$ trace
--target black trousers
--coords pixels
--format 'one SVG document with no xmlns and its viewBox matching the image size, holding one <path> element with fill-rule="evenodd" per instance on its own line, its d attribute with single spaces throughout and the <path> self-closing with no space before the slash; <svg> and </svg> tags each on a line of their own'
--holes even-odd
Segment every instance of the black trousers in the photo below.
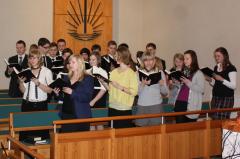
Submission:
<svg viewBox="0 0 240 159">
<path fill-rule="evenodd" d="M 48 110 L 48 106 L 47 101 L 39 102 L 29 102 L 25 100 L 22 101 L 21 111 L 23 112 L 40 111 L 46 111 Z M 20 141 L 24 141 L 29 136 L 38 136 L 43 138 L 46 139 L 50 138 L 49 131 L 50 130 L 37 130 L 35 131 L 29 131 L 19 132 L 19 139 Z M 31 120 L 30 118 L 29 120 Z"/>
<path fill-rule="evenodd" d="M 178 99 L 175 103 L 175 106 L 174 111 L 177 112 L 185 112 L 187 111 L 187 107 L 188 103 L 183 101 L 178 101 Z M 182 116 L 176 116 L 176 123 L 181 123 L 194 122 L 197 120 L 195 119 L 191 119 L 184 115 L 180 115 Z"/>
<path fill-rule="evenodd" d="M 132 121 L 133 120 L 115 120 L 117 121 L 113 121 L 113 128 L 125 128 L 134 127 L 134 125 Z M 110 117 L 115 116 L 123 116 L 132 115 L 132 110 L 125 110 L 127 111 L 118 110 L 111 108 L 109 108 L 109 115 Z"/>
<path fill-rule="evenodd" d="M 72 132 L 85 131 L 89 131 L 90 129 L 90 123 L 81 123 L 77 124 L 70 124 L 62 125 L 60 131 L 62 133 Z M 72 114 L 70 114 L 62 113 L 62 120 L 72 119 L 76 119 L 76 116 Z"/>
</svg>

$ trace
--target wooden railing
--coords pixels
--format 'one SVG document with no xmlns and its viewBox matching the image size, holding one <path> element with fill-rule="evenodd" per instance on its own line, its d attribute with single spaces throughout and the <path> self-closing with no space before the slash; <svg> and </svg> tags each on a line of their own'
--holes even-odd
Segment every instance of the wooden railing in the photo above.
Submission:
<svg viewBox="0 0 240 159">
<path fill-rule="evenodd" d="M 57 125 L 74 124 L 80 123 L 97 122 L 111 121 L 112 124 L 114 121 L 115 120 L 130 120 L 146 118 L 155 118 L 160 117 L 163 119 L 166 117 L 171 117 L 184 115 L 201 114 L 206 114 L 206 120 L 210 119 L 209 118 L 209 114 L 219 112 L 235 112 L 240 111 L 240 108 L 226 108 L 222 109 L 217 109 L 198 111 L 179 112 L 169 113 L 150 114 L 144 115 L 140 115 L 122 116 L 109 117 L 97 118 L 78 119 L 64 120 L 53 121 L 54 126 L 54 130 L 55 134 L 56 132 Z"/>
<path fill-rule="evenodd" d="M 53 121 L 55 132 L 52 137 L 52 144 L 51 155 L 53 159 L 93 159 L 97 158 L 102 159 L 119 159 L 123 158 L 128 159 L 136 158 L 143 159 L 147 158 L 150 159 L 162 158 L 167 159 L 177 159 L 199 158 L 210 159 L 211 156 L 221 155 L 222 151 L 221 145 L 222 133 L 222 124 L 229 120 L 208 120 L 211 119 L 207 116 L 211 113 L 222 112 L 233 112 L 240 111 L 240 108 L 229 108 L 225 109 L 220 109 L 201 111 L 182 112 L 174 113 L 166 113 L 142 115 L 125 116 L 85 119 L 65 120 Z M 159 117 L 163 118 L 172 117 L 180 115 L 189 115 L 191 114 L 205 114 L 207 120 L 205 120 L 197 122 L 174 124 L 163 124 L 154 126 L 123 128 L 118 129 L 110 128 L 99 131 L 72 132 L 70 133 L 57 133 L 56 128 L 61 125 L 66 124 L 86 123 L 108 121 L 114 122 L 116 120 L 129 120 L 145 118 L 154 118 Z M 78 154 L 77 156 L 73 154 Z"/>
<path fill-rule="evenodd" d="M 32 158 L 41 159 L 45 159 L 45 157 L 44 157 L 40 154 L 36 153 L 36 152 L 29 148 L 28 147 L 17 140 L 13 138 L 10 136 L 8 136 L 7 139 L 9 143 L 9 150 L 8 148 L 9 153 L 10 154 L 8 154 L 10 158 L 18 159 L 22 158 L 20 159 L 24 158 L 24 154 L 26 154 L 32 157 Z"/>
</svg>

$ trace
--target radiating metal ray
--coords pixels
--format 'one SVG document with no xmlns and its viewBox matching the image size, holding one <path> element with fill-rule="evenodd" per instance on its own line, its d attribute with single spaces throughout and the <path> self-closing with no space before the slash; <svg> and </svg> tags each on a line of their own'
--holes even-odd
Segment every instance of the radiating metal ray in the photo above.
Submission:
<svg viewBox="0 0 240 159">
<path fill-rule="evenodd" d="M 93 31 L 94 30 L 99 27 L 103 25 L 105 23 L 102 23 L 98 25 L 93 27 Z"/>
<path fill-rule="evenodd" d="M 101 2 L 100 2 L 97 7 L 90 22 L 90 25 L 94 19 L 99 8 L 101 4 Z"/>
<path fill-rule="evenodd" d="M 82 20 L 83 21 L 84 21 L 82 11 L 80 1 L 78 0 L 78 4 L 80 12 L 80 13 Z"/>
<path fill-rule="evenodd" d="M 76 20 L 70 13 L 71 12 L 67 11 L 68 14 L 77 25 L 79 25 L 79 24 Z"/>
<path fill-rule="evenodd" d="M 80 20 L 74 7 L 71 1 L 70 0 L 70 4 L 77 18 L 79 23 L 81 24 L 81 20 Z"/>
<path fill-rule="evenodd" d="M 101 12 L 101 13 L 97 18 L 92 24 L 92 26 L 96 26 L 95 25 L 101 17 L 103 14 L 103 12 Z"/>
<path fill-rule="evenodd" d="M 90 6 L 90 8 L 88 17 L 87 22 L 89 22 L 90 17 L 92 9 L 93 4 L 93 0 L 92 0 Z"/>
<path fill-rule="evenodd" d="M 65 22 L 68 23 L 68 24 L 76 29 L 77 29 L 77 26 L 76 26 L 70 22 L 68 21 Z"/>
</svg>

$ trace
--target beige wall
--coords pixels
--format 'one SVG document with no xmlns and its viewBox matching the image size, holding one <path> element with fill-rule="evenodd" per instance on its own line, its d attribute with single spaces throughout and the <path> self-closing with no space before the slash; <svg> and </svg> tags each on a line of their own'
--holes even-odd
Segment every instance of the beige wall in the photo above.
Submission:
<svg viewBox="0 0 240 159">
<path fill-rule="evenodd" d="M 188 49 L 192 49 L 196 51 L 198 55 L 200 65 L 213 67 L 214 63 L 213 56 L 213 52 L 217 47 L 222 46 L 226 47 L 230 54 L 230 58 L 233 64 L 235 64 L 238 69 L 240 65 L 239 56 L 240 22 L 239 18 L 240 8 L 240 0 L 234 0 L 229 1 L 223 0 L 146 0 L 129 2 L 129 0 L 119 0 L 119 13 L 118 36 L 116 36 L 118 41 L 125 41 L 129 42 L 133 53 L 140 49 L 144 49 L 145 44 L 151 41 L 157 43 L 158 55 L 167 61 L 167 67 L 170 68 L 172 64 L 172 58 L 175 53 L 182 52 Z M 211 89 L 206 82 L 205 100 L 210 99 Z M 239 84 L 236 94 L 239 94 Z M 238 84 L 240 82 L 239 73 L 238 75 Z"/>
<path fill-rule="evenodd" d="M 158 54 L 167 61 L 168 68 L 171 67 L 173 54 L 179 52 L 183 52 L 188 49 L 194 49 L 198 54 L 199 62 L 201 66 L 213 66 L 214 62 L 212 55 L 213 50 L 219 46 L 225 46 L 229 51 L 232 62 L 239 68 L 240 63 L 239 58 L 239 54 L 240 24 L 239 16 L 240 8 L 240 0 L 234 0 L 229 1 L 225 0 L 113 0 L 113 6 L 114 10 L 113 17 L 113 38 L 119 42 L 124 42 L 128 43 L 133 54 L 138 50 L 143 50 L 147 42 L 151 41 L 156 43 L 158 48 Z M 1 24 L 1 35 L 0 39 L 2 52 L 1 59 L 9 56 L 15 52 L 15 42 L 20 38 L 26 41 L 28 45 L 36 40 L 41 36 L 45 36 L 52 39 L 52 1 L 48 0 L 44 0 L 38 1 L 34 0 L 3 0 L 1 4 L 0 14 Z M 5 76 L 0 76 L 2 83 L 0 88 L 7 88 L 7 82 Z M 210 89 L 206 84 L 206 99 L 209 98 Z M 5 67 L 5 63 L 0 63 L 2 74 Z"/>
<path fill-rule="evenodd" d="M 38 38 L 44 36 L 52 40 L 52 8 L 53 8 L 51 0 L 1 0 L 0 11 L 0 29 L 1 33 L 0 40 L 1 51 L 0 56 L 1 61 L 0 64 L 0 70 L 1 74 L 0 79 L 1 83 L 0 85 L 0 89 L 4 89 L 8 88 L 8 79 L 3 75 L 5 70 L 6 66 L 2 58 L 7 58 L 16 54 L 15 47 L 15 43 L 20 39 L 24 40 L 28 46 L 33 43 L 37 43 Z"/>
</svg>

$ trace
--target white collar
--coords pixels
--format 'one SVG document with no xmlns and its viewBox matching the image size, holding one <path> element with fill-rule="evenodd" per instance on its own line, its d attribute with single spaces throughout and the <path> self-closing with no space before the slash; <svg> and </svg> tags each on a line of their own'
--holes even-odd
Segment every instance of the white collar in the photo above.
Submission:
<svg viewBox="0 0 240 159">
<path fill-rule="evenodd" d="M 18 53 L 18 60 L 21 56 L 22 57 L 22 61 L 23 60 L 25 56 L 25 52 L 23 55 L 19 55 Z"/>
<path fill-rule="evenodd" d="M 59 52 L 59 56 L 62 56 L 62 51 L 57 51 Z"/>
<path fill-rule="evenodd" d="M 223 70 L 222 66 L 222 65 L 223 64 L 219 63 L 217 65 L 217 70 L 218 72 L 222 72 L 222 68 Z"/>
<path fill-rule="evenodd" d="M 102 57 L 106 60 L 104 61 L 108 61 L 106 62 L 110 63 L 110 60 L 108 56 L 106 56 Z"/>
<path fill-rule="evenodd" d="M 52 59 L 50 60 L 54 59 L 55 62 L 57 56 L 54 57 L 48 56 Z"/>
<path fill-rule="evenodd" d="M 110 54 L 108 54 L 109 57 L 113 59 L 114 59 L 112 55 Z"/>
</svg>

